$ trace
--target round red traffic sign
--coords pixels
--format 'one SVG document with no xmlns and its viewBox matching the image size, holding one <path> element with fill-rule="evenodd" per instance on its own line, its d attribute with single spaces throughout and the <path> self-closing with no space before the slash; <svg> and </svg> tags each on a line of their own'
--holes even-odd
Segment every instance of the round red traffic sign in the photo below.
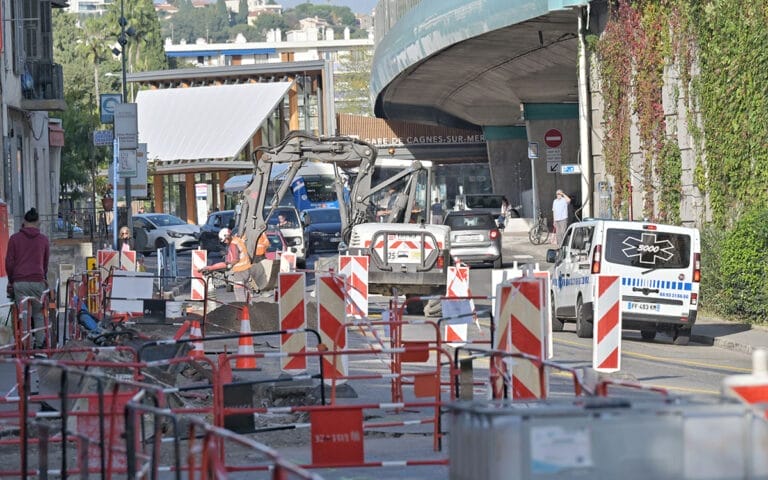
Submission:
<svg viewBox="0 0 768 480">
<path fill-rule="evenodd" d="M 544 139 L 547 146 L 551 148 L 555 148 L 560 146 L 563 140 L 562 133 L 557 129 L 549 129 L 545 134 Z"/>
</svg>

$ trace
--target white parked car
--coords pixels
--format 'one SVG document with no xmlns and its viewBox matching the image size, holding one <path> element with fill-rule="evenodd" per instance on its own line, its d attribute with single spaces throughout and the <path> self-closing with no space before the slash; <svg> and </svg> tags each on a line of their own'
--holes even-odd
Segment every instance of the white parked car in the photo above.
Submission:
<svg viewBox="0 0 768 480">
<path fill-rule="evenodd" d="M 146 213 L 132 215 L 133 231 L 133 236 L 135 240 L 135 249 L 140 252 L 150 253 L 173 243 L 177 251 L 197 248 L 199 244 L 200 230 L 199 226 L 187 223 L 177 216 L 164 213 Z"/>
</svg>

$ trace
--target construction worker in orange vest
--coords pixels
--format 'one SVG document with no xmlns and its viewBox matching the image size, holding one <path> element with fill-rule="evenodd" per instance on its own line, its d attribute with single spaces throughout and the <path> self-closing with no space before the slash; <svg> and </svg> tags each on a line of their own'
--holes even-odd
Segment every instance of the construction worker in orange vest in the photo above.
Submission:
<svg viewBox="0 0 768 480">
<path fill-rule="evenodd" d="M 222 228 L 219 232 L 219 240 L 227 246 L 227 252 L 224 261 L 199 269 L 201 273 L 226 269 L 229 273 L 230 280 L 234 283 L 235 301 L 246 301 L 246 296 L 245 287 L 252 288 L 253 285 L 251 277 L 253 266 L 244 241 L 239 236 L 233 235 L 230 229 L 226 228 Z M 256 262 L 258 263 L 265 255 L 270 242 L 263 233 L 258 242 L 256 253 Z M 255 289 L 258 291 L 258 284 Z"/>
</svg>

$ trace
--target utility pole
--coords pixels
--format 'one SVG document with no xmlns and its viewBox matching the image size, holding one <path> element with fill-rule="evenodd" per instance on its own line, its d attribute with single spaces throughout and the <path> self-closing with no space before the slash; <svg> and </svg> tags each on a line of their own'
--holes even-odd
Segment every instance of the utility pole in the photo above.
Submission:
<svg viewBox="0 0 768 480">
<path fill-rule="evenodd" d="M 122 82 L 122 91 L 123 103 L 127 103 L 127 84 L 126 61 L 126 46 L 128 41 L 126 35 L 126 31 L 127 21 L 124 14 L 124 0 L 121 0 L 120 9 L 120 14 L 119 23 L 121 28 L 121 32 L 118 40 L 121 48 Z M 125 180 L 126 221 L 126 225 L 129 230 L 131 238 L 133 235 L 132 223 L 131 194 L 131 184 L 130 177 L 126 175 Z"/>
</svg>

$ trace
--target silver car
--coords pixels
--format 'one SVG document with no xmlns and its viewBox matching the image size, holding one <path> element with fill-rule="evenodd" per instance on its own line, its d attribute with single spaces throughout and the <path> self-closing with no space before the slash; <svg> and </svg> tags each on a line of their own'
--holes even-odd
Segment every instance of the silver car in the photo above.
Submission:
<svg viewBox="0 0 768 480">
<path fill-rule="evenodd" d="M 466 210 L 464 211 L 452 211 L 447 214 L 443 223 L 451 228 L 450 239 L 450 255 L 454 263 L 460 261 L 467 264 L 488 263 L 492 264 L 494 268 L 501 268 L 503 263 L 502 259 L 501 234 L 498 228 L 493 215 L 487 212 L 477 212 Z"/>
<path fill-rule="evenodd" d="M 200 227 L 186 222 L 177 216 L 164 213 L 146 213 L 132 215 L 133 231 L 135 242 L 135 250 L 142 252 L 151 253 L 159 248 L 163 248 L 173 243 L 177 251 L 197 248 L 199 244 Z"/>
</svg>

